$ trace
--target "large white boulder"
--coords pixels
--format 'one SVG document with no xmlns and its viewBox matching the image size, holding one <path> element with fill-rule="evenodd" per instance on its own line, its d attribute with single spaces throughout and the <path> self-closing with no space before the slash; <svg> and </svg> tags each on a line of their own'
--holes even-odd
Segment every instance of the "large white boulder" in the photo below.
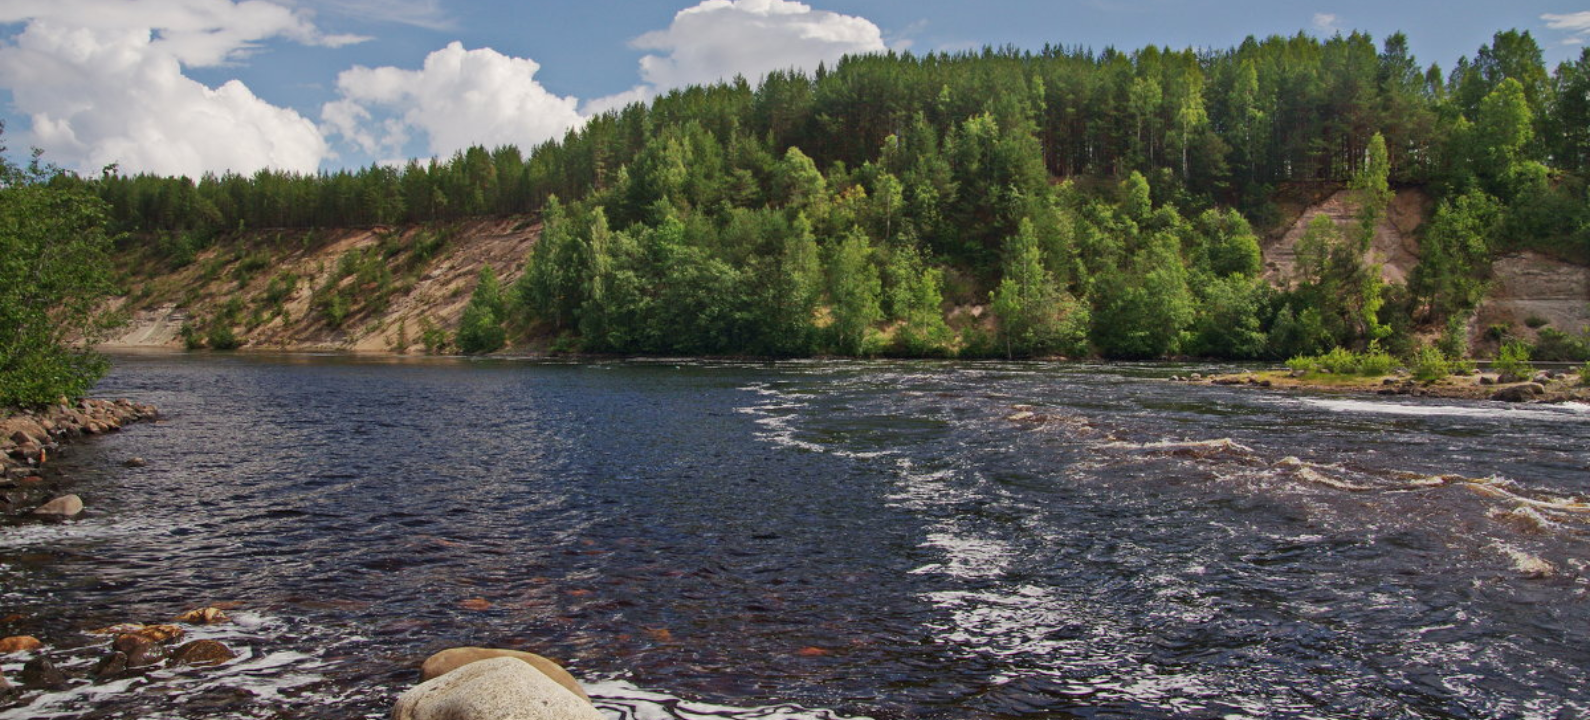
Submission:
<svg viewBox="0 0 1590 720">
<path fill-rule="evenodd" d="M 604 720 L 604 716 L 591 705 L 521 659 L 510 657 L 498 657 L 470 663 L 412 688 L 401 695 L 394 706 L 392 720 Z"/>
<path fill-rule="evenodd" d="M 428 681 L 464 666 L 481 660 L 499 657 L 513 657 L 527 663 L 583 699 L 589 698 L 573 676 L 554 661 L 532 653 L 506 649 L 471 647 L 458 647 L 437 652 L 425 660 L 422 666 L 422 681 Z"/>
</svg>

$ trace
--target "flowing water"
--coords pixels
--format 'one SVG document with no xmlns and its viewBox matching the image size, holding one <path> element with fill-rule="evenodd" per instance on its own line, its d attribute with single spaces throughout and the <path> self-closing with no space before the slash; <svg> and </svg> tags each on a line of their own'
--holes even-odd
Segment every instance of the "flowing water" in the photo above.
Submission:
<svg viewBox="0 0 1590 720">
<path fill-rule="evenodd" d="M 22 697 L 0 708 L 0 718 L 383 718 L 427 654 L 457 644 L 525 648 L 566 662 L 610 718 L 1574 718 L 1590 716 L 1590 505 L 1590 407 L 1296 396 L 1161 381 L 1189 367 L 859 362 L 728 363 L 647 361 L 576 364 L 290 357 L 123 356 L 96 393 L 158 404 L 165 419 L 75 446 L 57 465 L 91 507 L 79 522 L 0 527 L 0 602 L 5 634 L 38 634 L 60 666 L 86 674 L 105 644 L 81 631 L 124 621 L 165 621 L 184 609 L 222 603 L 236 622 L 192 631 L 225 642 L 242 656 L 220 668 L 172 670 Z M 0 662 L 13 680 L 26 655 Z M 121 468 L 135 454 L 149 466 Z"/>
</svg>

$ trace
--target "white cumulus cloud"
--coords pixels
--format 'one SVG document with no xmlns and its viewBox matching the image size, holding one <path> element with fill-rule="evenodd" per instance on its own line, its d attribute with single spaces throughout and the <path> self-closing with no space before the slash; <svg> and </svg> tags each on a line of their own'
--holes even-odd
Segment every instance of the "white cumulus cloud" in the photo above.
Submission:
<svg viewBox="0 0 1590 720">
<path fill-rule="evenodd" d="M 541 66 L 532 60 L 507 56 L 491 49 L 466 50 L 461 43 L 455 42 L 427 56 L 420 70 L 356 67 L 340 73 L 336 84 L 341 99 L 325 104 L 321 115 L 329 134 L 337 134 L 369 154 L 399 153 L 414 129 L 426 133 L 431 154 L 445 156 L 473 145 L 493 146 L 513 144 L 525 149 L 562 134 L 583 122 L 574 97 L 557 97 L 533 78 Z"/>
<path fill-rule="evenodd" d="M 886 51 L 881 28 L 864 18 L 820 10 L 792 0 L 707 0 L 677 13 L 668 28 L 647 33 L 631 41 L 635 48 L 651 52 L 640 60 L 641 84 L 624 93 L 591 101 L 584 110 L 592 114 L 650 98 L 662 91 L 693 84 L 705 84 L 742 75 L 754 83 L 770 71 L 794 68 L 811 72 L 821 63 L 832 64 L 845 55 Z"/>
<path fill-rule="evenodd" d="M 1571 32 L 1571 36 L 1562 42 L 1567 45 L 1578 45 L 1583 44 L 1590 39 L 1590 10 L 1566 14 L 1543 14 L 1541 19 L 1546 21 L 1550 29 Z"/>
<path fill-rule="evenodd" d="M 1316 29 L 1323 33 L 1331 33 L 1338 32 L 1340 28 L 1337 15 L 1330 13 L 1317 13 L 1313 15 L 1312 22 Z"/>
<path fill-rule="evenodd" d="M 255 96 L 243 83 L 233 80 L 213 89 L 184 75 L 184 68 L 218 66 L 242 60 L 271 38 L 335 47 L 363 40 L 354 36 L 323 34 L 300 13 L 272 2 L 219 0 L 10 0 L 0 7 L 0 23 L 23 24 L 22 32 L 0 45 L 0 86 L 11 90 L 15 109 L 29 118 L 32 131 L 21 134 L 24 142 L 44 148 L 52 161 L 90 173 L 115 162 L 125 171 L 195 176 L 208 171 L 250 172 L 265 167 L 314 172 L 329 149 L 314 124 L 293 110 L 274 106 Z"/>
</svg>

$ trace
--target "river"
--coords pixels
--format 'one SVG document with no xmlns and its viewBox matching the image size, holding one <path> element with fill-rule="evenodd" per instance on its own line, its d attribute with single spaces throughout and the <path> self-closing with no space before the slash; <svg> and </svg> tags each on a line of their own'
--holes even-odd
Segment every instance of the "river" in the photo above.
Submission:
<svg viewBox="0 0 1590 720">
<path fill-rule="evenodd" d="M 76 445 L 57 464 L 91 508 L 79 522 L 0 527 L 0 610 L 11 617 L 4 634 L 38 634 L 68 671 L 87 672 L 105 643 L 80 631 L 126 621 L 161 622 L 186 609 L 220 603 L 235 621 L 193 631 L 230 645 L 242 657 L 219 668 L 168 670 L 9 701 L 0 718 L 380 718 L 417 678 L 421 659 L 458 644 L 521 648 L 564 661 L 610 718 L 1573 718 L 1590 716 L 1590 507 L 1590 407 L 1346 398 L 1164 382 L 1192 366 L 918 362 L 555 362 L 283 356 L 120 356 L 95 394 L 158 404 L 164 419 Z M 0 664 L 15 681 L 19 657 Z"/>
</svg>

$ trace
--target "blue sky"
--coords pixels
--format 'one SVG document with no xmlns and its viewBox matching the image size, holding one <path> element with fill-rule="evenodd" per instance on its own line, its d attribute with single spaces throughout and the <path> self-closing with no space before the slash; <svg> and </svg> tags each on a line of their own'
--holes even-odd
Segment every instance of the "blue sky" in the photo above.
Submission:
<svg viewBox="0 0 1590 720">
<path fill-rule="evenodd" d="M 89 173 L 113 161 L 124 170 L 190 174 L 271 167 L 310 171 L 447 154 L 470 143 L 528 145 L 561 135 L 591 113 L 653 95 L 674 86 L 742 73 L 753 78 L 774 67 L 812 67 L 846 53 L 901 47 L 920 52 L 1007 45 L 1035 49 L 1046 43 L 1134 49 L 1149 44 L 1226 48 L 1251 35 L 1367 31 L 1378 40 L 1402 29 L 1420 61 L 1448 68 L 1505 28 L 1529 29 L 1544 48 L 1549 65 L 1576 57 L 1590 36 L 1590 3 L 1585 0 L 1435 1 L 1333 0 L 979 0 L 810 0 L 586 0 L 579 3 L 488 0 L 8 0 L 0 8 L 0 106 L 13 156 L 28 145 L 41 146 L 56 163 Z"/>
</svg>

